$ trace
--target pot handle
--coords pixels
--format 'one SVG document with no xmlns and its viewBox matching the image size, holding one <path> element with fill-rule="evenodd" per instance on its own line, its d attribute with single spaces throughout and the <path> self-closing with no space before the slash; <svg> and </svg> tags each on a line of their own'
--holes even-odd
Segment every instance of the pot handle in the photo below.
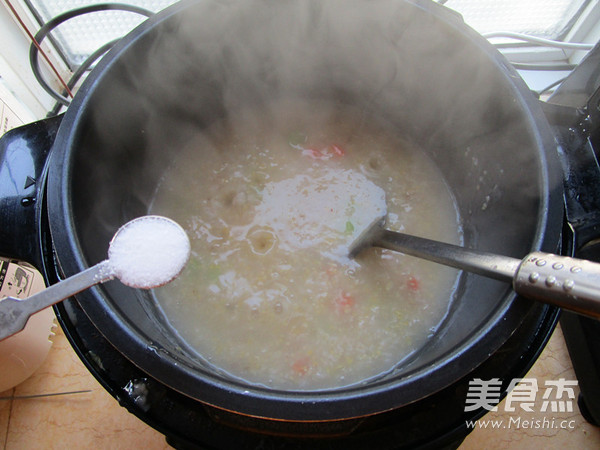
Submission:
<svg viewBox="0 0 600 450">
<path fill-rule="evenodd" d="M 46 163 L 63 115 L 45 119 L 10 130 L 0 138 L 0 224 L 0 255 L 10 258 L 29 262 L 37 268 L 42 267 L 41 226 Z"/>
<path fill-rule="evenodd" d="M 600 185 L 600 166 L 590 140 L 591 122 L 600 120 L 594 117 L 589 106 L 579 108 L 547 103 L 542 103 L 542 108 L 552 127 L 558 144 L 558 153 L 563 171 L 564 196 L 566 219 L 573 233 L 573 249 L 579 249 L 600 235 L 600 197 L 596 187 Z M 600 90 L 593 97 L 599 99 Z M 591 109 L 596 110 L 597 106 Z"/>
</svg>

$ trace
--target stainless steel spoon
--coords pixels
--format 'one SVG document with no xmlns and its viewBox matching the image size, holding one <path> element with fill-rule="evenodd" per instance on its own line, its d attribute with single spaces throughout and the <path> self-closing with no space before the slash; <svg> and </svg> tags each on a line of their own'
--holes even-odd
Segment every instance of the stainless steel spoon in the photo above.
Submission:
<svg viewBox="0 0 600 450">
<path fill-rule="evenodd" d="M 47 307 L 59 302 L 95 285 L 112 279 L 116 277 L 129 287 L 148 289 L 161 286 L 168 283 L 178 276 L 187 262 L 190 251 L 190 244 L 186 233 L 177 223 L 167 218 L 160 216 L 143 216 L 126 223 L 115 234 L 109 245 L 109 258 L 79 273 L 65 279 L 28 298 L 22 299 L 7 297 L 0 300 L 0 340 L 10 337 L 23 329 L 31 315 Z M 132 242 L 136 246 L 135 250 L 141 259 L 145 257 L 146 261 L 138 261 L 139 264 L 148 264 L 147 255 L 153 254 L 150 263 L 154 261 L 159 264 L 156 270 L 157 275 L 145 276 L 140 279 L 130 275 L 123 277 L 124 270 L 120 261 L 115 261 L 114 253 L 116 249 L 127 251 Z M 169 242 L 175 244 L 182 250 L 176 260 L 171 260 L 171 264 L 164 265 L 159 263 L 172 256 L 165 253 L 168 249 L 164 248 L 161 254 L 156 252 L 157 243 L 153 241 L 151 233 L 147 233 L 148 239 L 131 241 L 131 232 L 137 233 L 140 226 L 156 228 L 157 223 L 161 226 L 161 238 L 167 232 L 170 238 Z"/>
<path fill-rule="evenodd" d="M 355 238 L 349 247 L 349 256 L 354 257 L 367 247 L 381 247 L 499 280 L 512 283 L 513 290 L 524 297 L 555 305 L 591 317 L 600 318 L 600 264 L 585 260 L 539 252 L 530 253 L 521 260 L 515 258 L 483 252 L 389 230 L 385 228 L 385 217 L 378 217 Z"/>
</svg>

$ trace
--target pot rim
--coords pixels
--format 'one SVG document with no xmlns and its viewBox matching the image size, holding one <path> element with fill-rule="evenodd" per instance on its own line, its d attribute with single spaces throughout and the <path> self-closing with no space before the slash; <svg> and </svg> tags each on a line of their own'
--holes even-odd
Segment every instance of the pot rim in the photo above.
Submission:
<svg viewBox="0 0 600 450">
<path fill-rule="evenodd" d="M 256 417 L 298 421 L 319 421 L 348 419 L 387 411 L 413 402 L 439 391 L 466 376 L 499 348 L 521 324 L 534 305 L 511 292 L 507 294 L 487 321 L 484 328 L 466 338 L 459 347 L 447 352 L 443 361 L 415 370 L 400 378 L 322 391 L 282 391 L 245 384 L 214 375 L 208 376 L 193 370 L 171 355 L 148 350 L 153 344 L 134 327 L 126 326 L 119 312 L 107 306 L 104 289 L 96 287 L 75 296 L 78 302 L 100 332 L 126 357 L 152 377 L 183 394 L 216 407 Z M 124 38 L 101 60 L 77 93 L 66 113 L 59 130 L 49 160 L 49 172 L 47 186 L 49 225 L 59 267 L 66 276 L 87 269 L 71 208 L 72 193 L 70 184 L 74 155 L 73 144 L 89 104 L 89 98 L 107 70 L 141 37 L 151 32 L 158 24 L 192 5 L 195 1 L 184 1 L 170 7 L 146 21 Z M 430 13 L 478 46 L 503 75 L 529 123 L 539 149 L 541 194 L 539 218 L 531 250 L 556 252 L 560 241 L 563 214 L 562 193 L 562 176 L 552 132 L 538 104 L 514 68 L 494 47 L 441 6 L 426 0 L 400 0 Z"/>
</svg>

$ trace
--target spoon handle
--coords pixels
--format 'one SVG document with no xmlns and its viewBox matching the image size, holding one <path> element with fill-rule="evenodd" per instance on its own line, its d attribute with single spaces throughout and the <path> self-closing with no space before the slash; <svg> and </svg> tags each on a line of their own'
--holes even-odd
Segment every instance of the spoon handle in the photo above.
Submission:
<svg viewBox="0 0 600 450">
<path fill-rule="evenodd" d="M 545 302 L 592 317 L 600 318 L 600 264 L 586 260 L 538 252 L 534 252 L 524 258 L 515 277 L 513 284 L 515 291 L 525 297 Z"/>
<path fill-rule="evenodd" d="M 382 228 L 371 245 L 381 247 L 442 264 L 503 281 L 511 282 L 519 267 L 521 260 L 514 258 L 469 249 L 459 246 L 396 232 Z"/>
<path fill-rule="evenodd" d="M 0 340 L 7 338 L 21 331 L 25 326 L 30 316 L 43 309 L 80 292 L 94 285 L 108 280 L 114 277 L 107 261 L 104 261 L 61 281 L 28 298 L 22 299 L 11 297 L 7 297 L 0 300 Z"/>
<path fill-rule="evenodd" d="M 514 258 L 468 249 L 458 246 L 396 232 L 385 229 L 381 229 L 374 238 L 371 245 L 385 248 L 503 281 L 511 282 L 515 291 L 524 297 L 548 303 L 591 317 L 600 318 L 600 264 L 586 260 L 539 252 L 533 252 L 521 260 Z"/>
</svg>

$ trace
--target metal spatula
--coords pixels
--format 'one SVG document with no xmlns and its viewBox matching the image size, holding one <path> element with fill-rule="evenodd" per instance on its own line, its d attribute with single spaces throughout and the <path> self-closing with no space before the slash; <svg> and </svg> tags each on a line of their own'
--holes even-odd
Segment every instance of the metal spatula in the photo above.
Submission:
<svg viewBox="0 0 600 450">
<path fill-rule="evenodd" d="M 352 258 L 368 247 L 379 247 L 388 249 L 499 280 L 511 283 L 515 292 L 525 297 L 558 306 L 591 317 L 600 318 L 600 264 L 585 260 L 540 252 L 532 252 L 520 260 L 515 258 L 477 251 L 454 245 L 392 231 L 385 228 L 385 217 L 378 217 L 349 245 L 349 253 Z"/>
</svg>

